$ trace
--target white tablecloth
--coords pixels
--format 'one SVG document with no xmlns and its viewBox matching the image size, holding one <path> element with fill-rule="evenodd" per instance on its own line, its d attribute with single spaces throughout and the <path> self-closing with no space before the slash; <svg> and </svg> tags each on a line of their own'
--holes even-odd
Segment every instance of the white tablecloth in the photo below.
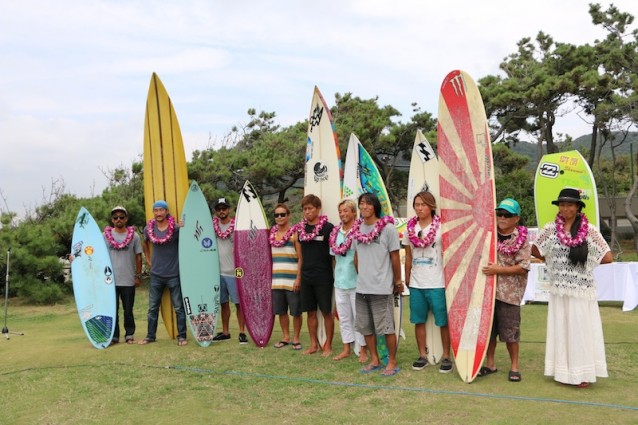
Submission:
<svg viewBox="0 0 638 425">
<path fill-rule="evenodd" d="M 638 262 L 616 262 L 599 266 L 594 269 L 594 275 L 599 301 L 623 301 L 623 311 L 630 311 L 634 309 L 638 306 Z M 532 301 L 548 301 L 548 292 L 547 287 L 548 279 L 544 264 L 532 263 L 528 278 L 527 288 L 524 295 L 523 302 Z"/>
</svg>

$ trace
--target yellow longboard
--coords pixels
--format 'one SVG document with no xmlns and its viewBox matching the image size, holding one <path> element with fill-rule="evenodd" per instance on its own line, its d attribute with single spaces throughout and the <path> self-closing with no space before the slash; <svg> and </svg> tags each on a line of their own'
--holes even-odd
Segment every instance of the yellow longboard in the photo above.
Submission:
<svg viewBox="0 0 638 425">
<path fill-rule="evenodd" d="M 155 201 L 162 199 L 168 203 L 170 214 L 178 220 L 181 215 L 183 205 L 189 187 L 185 155 L 182 138 L 177 118 L 168 94 L 157 74 L 153 73 L 148 93 L 146 108 L 144 135 L 144 192 L 146 217 L 148 221 L 153 218 L 152 206 Z M 173 309 L 169 291 L 166 289 L 163 294 L 161 306 L 161 314 L 169 336 L 174 339 L 177 337 L 176 317 Z"/>
</svg>

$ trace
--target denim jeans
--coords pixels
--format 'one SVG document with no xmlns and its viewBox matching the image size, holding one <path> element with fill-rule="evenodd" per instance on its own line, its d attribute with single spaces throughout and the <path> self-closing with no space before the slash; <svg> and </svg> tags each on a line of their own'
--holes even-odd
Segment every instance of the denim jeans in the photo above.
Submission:
<svg viewBox="0 0 638 425">
<path fill-rule="evenodd" d="M 158 276 L 151 274 L 150 280 L 149 297 L 149 308 L 147 316 L 148 324 L 148 329 L 146 338 L 154 341 L 156 338 L 157 325 L 162 296 L 165 286 L 169 289 L 173 306 L 176 314 L 177 320 L 178 338 L 182 339 L 186 339 L 186 320 L 182 297 L 179 276 L 167 278 Z"/>
<path fill-rule="evenodd" d="M 119 324 L 119 300 L 121 299 L 124 321 L 125 339 L 127 340 L 132 339 L 136 329 L 135 321 L 133 313 L 135 294 L 135 286 L 116 286 L 116 309 L 117 307 L 115 327 L 113 338 L 115 340 L 119 340 L 120 333 Z"/>
</svg>

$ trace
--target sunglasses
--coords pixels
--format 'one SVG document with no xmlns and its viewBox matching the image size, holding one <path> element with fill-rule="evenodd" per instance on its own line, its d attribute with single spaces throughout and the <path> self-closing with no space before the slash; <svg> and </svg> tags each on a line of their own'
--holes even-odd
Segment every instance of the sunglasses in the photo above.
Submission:
<svg viewBox="0 0 638 425">
<path fill-rule="evenodd" d="M 287 213 L 274 213 L 274 217 L 277 218 L 282 218 L 287 216 L 289 214 Z"/>
<path fill-rule="evenodd" d="M 226 206 L 219 206 L 215 208 L 215 211 L 222 211 L 227 210 L 230 208 Z"/>
<path fill-rule="evenodd" d="M 496 214 L 497 217 L 506 218 L 510 218 L 514 217 L 514 215 L 510 213 L 498 212 Z"/>
<path fill-rule="evenodd" d="M 118 220 L 122 220 L 126 219 L 126 216 L 112 216 L 112 220 L 116 221 Z"/>
</svg>

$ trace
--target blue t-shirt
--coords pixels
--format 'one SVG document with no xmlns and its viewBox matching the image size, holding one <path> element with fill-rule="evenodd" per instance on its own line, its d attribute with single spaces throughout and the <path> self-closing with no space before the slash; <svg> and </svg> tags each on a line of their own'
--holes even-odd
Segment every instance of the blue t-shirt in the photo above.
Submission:
<svg viewBox="0 0 638 425">
<path fill-rule="evenodd" d="M 354 250 L 352 246 L 344 255 L 336 255 L 331 249 L 331 255 L 335 255 L 334 284 L 335 288 L 344 289 L 356 289 L 357 273 L 354 264 Z M 343 243 L 345 239 L 345 235 L 342 229 L 340 229 L 336 239 L 337 246 Z"/>
</svg>

